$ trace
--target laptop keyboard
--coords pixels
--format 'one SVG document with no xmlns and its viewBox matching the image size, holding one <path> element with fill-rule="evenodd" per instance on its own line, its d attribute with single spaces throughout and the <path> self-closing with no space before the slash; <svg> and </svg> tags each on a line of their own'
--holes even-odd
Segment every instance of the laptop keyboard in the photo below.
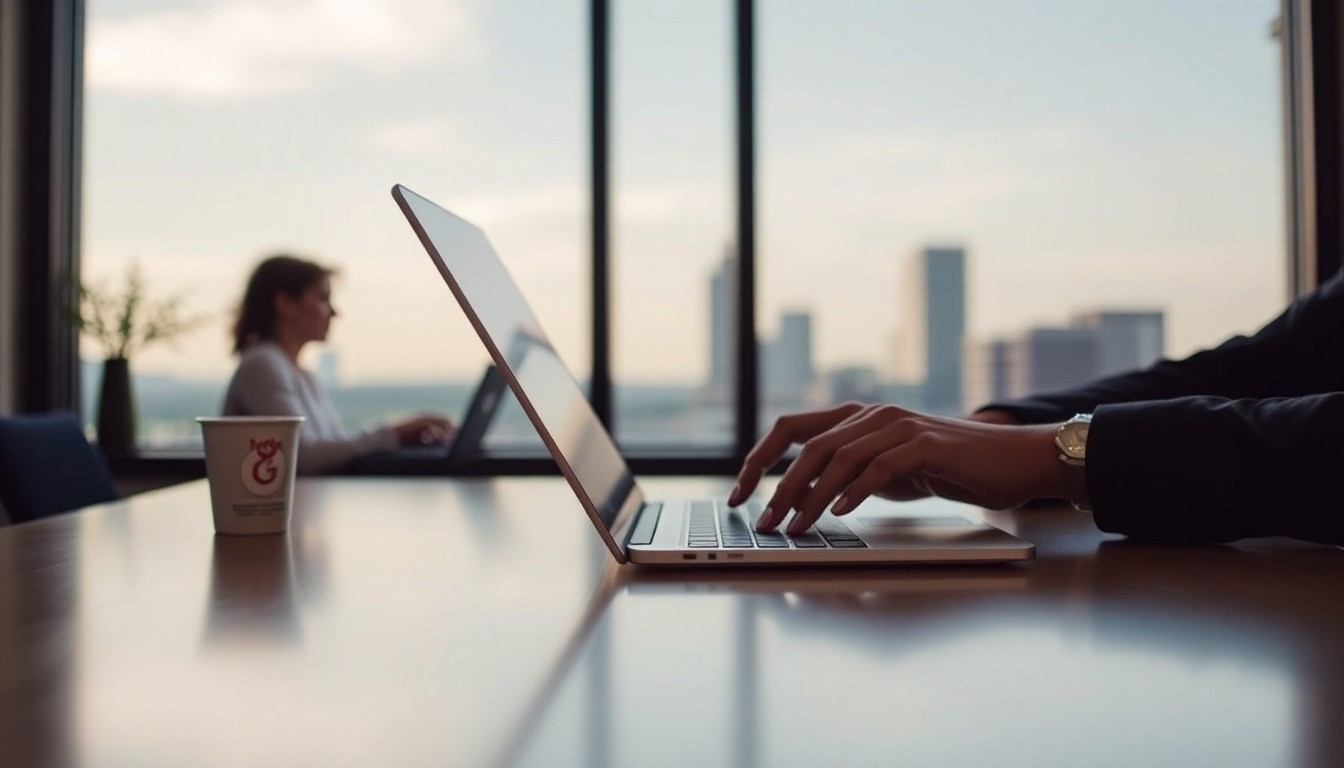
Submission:
<svg viewBox="0 0 1344 768">
<path fill-rule="evenodd" d="M 686 543 L 690 548 L 761 549 L 779 549 L 866 548 L 866 544 L 841 521 L 831 516 L 824 516 L 805 532 L 796 536 L 790 536 L 781 530 L 764 533 L 754 531 L 754 523 L 763 509 L 759 500 L 751 500 L 739 507 L 729 507 L 724 501 L 696 501 L 691 503 Z"/>
</svg>

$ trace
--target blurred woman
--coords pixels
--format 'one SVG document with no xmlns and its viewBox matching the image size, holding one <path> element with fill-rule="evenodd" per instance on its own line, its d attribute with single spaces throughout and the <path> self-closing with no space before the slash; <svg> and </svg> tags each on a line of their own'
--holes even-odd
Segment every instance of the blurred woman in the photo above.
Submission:
<svg viewBox="0 0 1344 768">
<path fill-rule="evenodd" d="M 331 270 L 316 263 L 286 255 L 268 257 L 257 266 L 248 281 L 233 330 L 234 352 L 240 358 L 227 390 L 222 409 L 224 416 L 269 415 L 304 415 L 300 433 L 299 474 L 314 474 L 340 470 L 355 456 L 394 449 L 402 445 L 446 442 L 453 434 L 453 424 L 441 415 L 423 414 L 398 422 L 363 430 L 347 430 L 313 374 L 299 366 L 299 355 L 307 343 L 325 341 L 336 312 L 331 302 Z"/>
</svg>

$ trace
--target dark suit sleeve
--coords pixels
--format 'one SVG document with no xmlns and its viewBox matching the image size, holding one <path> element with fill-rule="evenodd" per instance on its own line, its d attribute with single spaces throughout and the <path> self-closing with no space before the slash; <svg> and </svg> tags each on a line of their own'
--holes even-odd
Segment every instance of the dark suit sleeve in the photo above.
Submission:
<svg viewBox="0 0 1344 768">
<path fill-rule="evenodd" d="M 1251 536 L 1284 535 L 1315 541 L 1344 544 L 1344 285 L 1338 275 L 1301 299 L 1252 337 L 1239 337 L 1180 361 L 1163 361 L 1143 371 L 1103 379 L 1075 389 L 985 406 L 1008 411 L 1024 423 L 1060 422 L 1075 413 L 1094 412 L 1088 443 L 1087 481 L 1096 521 L 1103 530 L 1163 541 L 1226 541 Z"/>
<path fill-rule="evenodd" d="M 1178 542 L 1212 542 L 1259 536 L 1282 535 L 1313 541 L 1344 545 L 1344 391 L 1290 398 L 1238 399 L 1195 397 L 1102 406 L 1096 410 L 1088 441 L 1087 481 L 1095 520 L 1100 529 L 1151 540 Z"/>
</svg>

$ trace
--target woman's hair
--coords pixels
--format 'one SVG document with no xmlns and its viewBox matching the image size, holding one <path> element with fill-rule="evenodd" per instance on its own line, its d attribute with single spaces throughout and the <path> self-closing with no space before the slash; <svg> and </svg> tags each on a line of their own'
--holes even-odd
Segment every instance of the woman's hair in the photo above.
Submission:
<svg viewBox="0 0 1344 768">
<path fill-rule="evenodd" d="M 333 270 L 310 261 L 283 254 L 267 257 L 256 267 L 248 281 L 233 329 L 234 353 L 240 354 L 253 343 L 273 338 L 276 331 L 275 298 L 282 293 L 296 299 L 307 290 L 333 274 Z"/>
</svg>

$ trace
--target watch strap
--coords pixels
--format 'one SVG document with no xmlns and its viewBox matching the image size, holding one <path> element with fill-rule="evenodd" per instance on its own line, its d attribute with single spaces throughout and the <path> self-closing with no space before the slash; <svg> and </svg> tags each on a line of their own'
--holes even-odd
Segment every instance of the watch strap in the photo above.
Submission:
<svg viewBox="0 0 1344 768">
<path fill-rule="evenodd" d="M 1059 458 L 1063 469 L 1067 499 L 1074 508 L 1083 511 L 1092 511 L 1087 486 L 1085 461 L 1070 458 L 1061 454 Z"/>
</svg>

